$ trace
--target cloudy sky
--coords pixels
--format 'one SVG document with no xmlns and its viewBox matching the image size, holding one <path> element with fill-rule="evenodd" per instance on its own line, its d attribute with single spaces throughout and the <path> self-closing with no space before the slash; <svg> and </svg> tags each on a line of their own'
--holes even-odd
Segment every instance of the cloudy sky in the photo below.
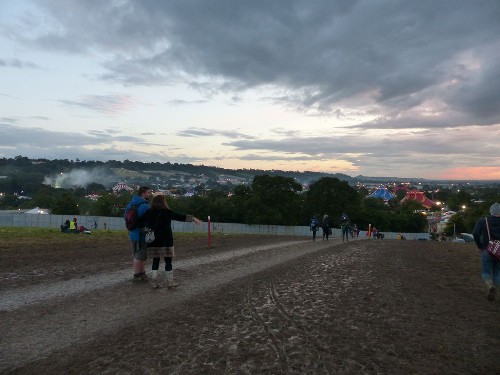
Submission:
<svg viewBox="0 0 500 375">
<path fill-rule="evenodd" d="M 18 0 L 0 2 L 0 157 L 26 156 L 32 158 L 96 160 L 133 160 L 201 164 L 221 167 L 336 172 L 352 175 L 500 180 L 500 0 L 407 0 L 314 0 L 239 1 L 231 0 Z"/>
</svg>

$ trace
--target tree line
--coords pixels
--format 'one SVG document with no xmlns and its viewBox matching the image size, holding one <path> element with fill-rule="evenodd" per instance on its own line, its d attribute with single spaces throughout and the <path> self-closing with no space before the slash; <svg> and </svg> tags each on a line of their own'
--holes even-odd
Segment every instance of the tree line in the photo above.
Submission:
<svg viewBox="0 0 500 375">
<path fill-rule="evenodd" d="M 340 215 L 345 212 L 360 229 L 368 228 L 368 224 L 375 225 L 380 231 L 405 232 L 427 232 L 428 228 L 427 217 L 420 212 L 424 209 L 419 202 L 411 201 L 401 202 L 401 195 L 387 202 L 369 197 L 366 189 L 356 189 L 346 182 L 333 177 L 323 177 L 312 183 L 305 192 L 302 187 L 294 178 L 262 174 L 254 177 L 251 185 L 238 185 L 230 192 L 219 190 L 199 191 L 197 195 L 189 197 L 167 197 L 169 205 L 174 211 L 191 213 L 206 220 L 209 215 L 212 221 L 252 224 L 289 225 L 308 225 L 311 217 L 316 214 L 319 218 L 325 214 L 329 215 L 331 225 L 338 228 Z M 125 191 L 115 194 L 101 185 L 94 183 L 85 188 L 57 189 L 43 184 L 32 196 L 30 200 L 22 200 L 13 195 L 6 195 L 0 201 L 0 209 L 10 209 L 40 207 L 49 208 L 53 214 L 107 216 L 122 216 L 125 206 L 131 199 L 133 193 Z M 457 232 L 471 232 L 475 222 L 481 215 L 486 215 L 491 204 L 500 200 L 498 189 L 485 188 L 479 191 L 455 191 L 441 188 L 433 199 L 447 202 L 448 208 L 461 211 L 451 219 L 450 225 L 455 224 Z M 99 198 L 94 201 L 85 198 L 89 191 L 99 193 Z M 482 199 L 481 203 L 473 203 L 473 197 L 477 199 L 479 193 Z M 431 209 L 440 210 L 439 206 Z M 459 209 L 465 205 L 467 209 Z"/>
</svg>

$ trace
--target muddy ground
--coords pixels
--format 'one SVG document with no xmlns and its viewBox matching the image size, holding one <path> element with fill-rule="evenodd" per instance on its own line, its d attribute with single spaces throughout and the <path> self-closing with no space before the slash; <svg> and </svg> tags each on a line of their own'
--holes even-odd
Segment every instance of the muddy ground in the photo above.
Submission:
<svg viewBox="0 0 500 375">
<path fill-rule="evenodd" d="M 0 373 L 31 374 L 397 374 L 500 374 L 500 297 L 488 303 L 480 278 L 480 261 L 473 245 L 423 241 L 360 240 L 343 243 L 337 239 L 313 242 L 309 239 L 271 236 L 221 236 L 208 250 L 205 238 L 182 238 L 176 242 L 175 276 L 181 285 L 173 291 L 163 287 L 154 291 L 149 285 L 130 281 L 130 258 L 126 237 L 100 242 L 90 237 L 31 244 L 27 238 L 24 242 L 2 243 L 0 250 L 0 299 L 12 298 L 46 287 L 56 291 L 41 302 L 9 305 L 0 310 Z M 84 292 L 57 294 L 78 280 L 88 283 Z M 115 276 L 105 277 L 118 270 L 123 270 L 123 276 Z"/>
</svg>

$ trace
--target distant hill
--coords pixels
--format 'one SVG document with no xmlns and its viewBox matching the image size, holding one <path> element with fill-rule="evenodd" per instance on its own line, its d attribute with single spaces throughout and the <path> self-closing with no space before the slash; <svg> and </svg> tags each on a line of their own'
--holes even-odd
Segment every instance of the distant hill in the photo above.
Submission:
<svg viewBox="0 0 500 375">
<path fill-rule="evenodd" d="M 19 189 L 30 190 L 29 186 L 44 184 L 59 187 L 84 187 L 92 183 L 102 184 L 105 188 L 110 188 L 119 182 L 124 182 L 132 186 L 147 184 L 161 188 L 170 188 L 175 187 L 187 189 L 202 185 L 206 188 L 218 188 L 225 185 L 230 187 L 239 184 L 251 183 L 254 176 L 264 174 L 293 178 L 305 187 L 323 177 L 333 177 L 347 182 L 351 185 L 361 184 L 371 187 L 379 185 L 407 183 L 414 185 L 439 185 L 467 183 L 466 181 L 444 181 L 428 180 L 419 178 L 352 176 L 339 173 L 334 174 L 308 171 L 304 172 L 294 171 L 247 169 L 228 169 L 210 166 L 189 164 L 129 161 L 96 161 L 57 159 L 53 160 L 43 159 L 31 159 L 21 156 L 9 159 L 5 158 L 0 159 L 0 191 L 15 191 Z M 499 181 L 490 182 L 486 181 L 480 181 L 475 184 L 499 184 Z"/>
</svg>

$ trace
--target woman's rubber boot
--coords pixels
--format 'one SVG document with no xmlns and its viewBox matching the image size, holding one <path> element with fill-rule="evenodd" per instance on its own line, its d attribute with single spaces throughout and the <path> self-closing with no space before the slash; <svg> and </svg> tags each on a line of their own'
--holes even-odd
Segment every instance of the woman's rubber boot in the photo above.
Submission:
<svg viewBox="0 0 500 375">
<path fill-rule="evenodd" d="M 179 284 L 175 283 L 174 278 L 173 271 L 165 271 L 166 278 L 167 282 L 167 288 L 169 288 L 169 289 L 177 287 L 178 285 Z"/>
<path fill-rule="evenodd" d="M 154 270 L 152 271 L 151 286 L 154 290 L 155 289 L 159 288 L 160 284 L 158 278 L 158 270 Z"/>
</svg>

